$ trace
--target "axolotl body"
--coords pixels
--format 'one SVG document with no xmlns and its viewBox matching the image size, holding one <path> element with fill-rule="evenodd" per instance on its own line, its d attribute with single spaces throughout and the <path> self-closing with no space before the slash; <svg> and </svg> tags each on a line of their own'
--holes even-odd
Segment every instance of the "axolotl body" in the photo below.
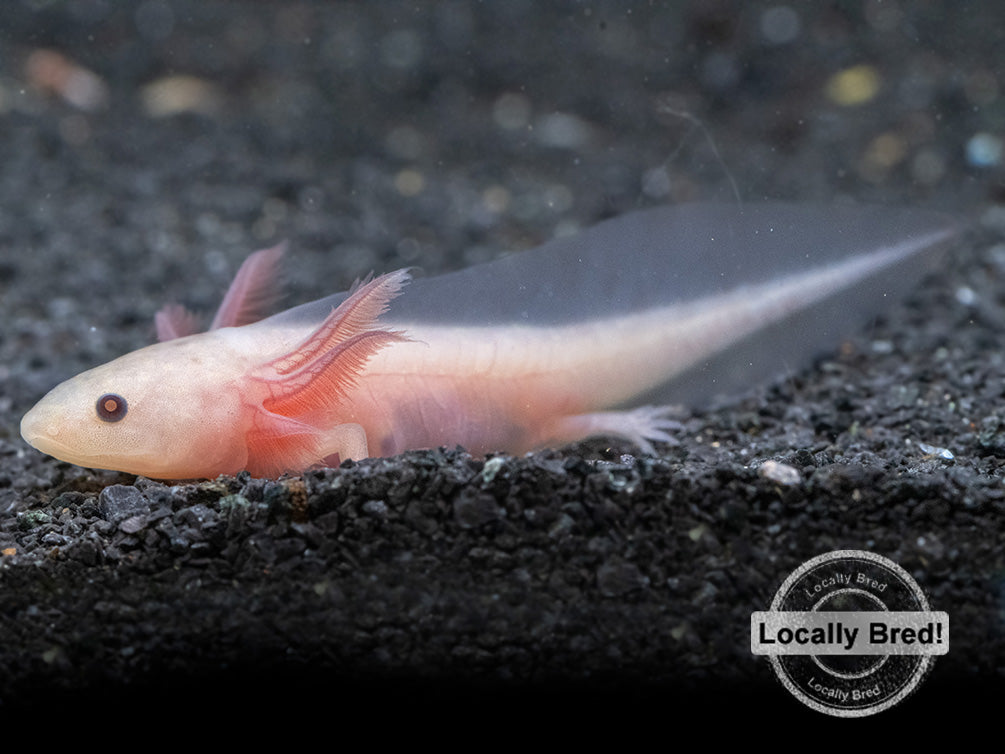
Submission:
<svg viewBox="0 0 1005 754">
<path fill-rule="evenodd" d="M 956 223 L 939 214 L 913 210 L 766 203 L 749 205 L 692 204 L 638 211 L 600 224 L 585 232 L 448 275 L 412 280 L 404 269 L 362 282 L 352 289 L 257 321 L 259 300 L 273 277 L 277 250 L 261 251 L 243 266 L 209 332 L 191 334 L 187 317 L 167 308 L 157 316 L 161 341 L 79 375 L 56 387 L 25 415 L 20 429 L 27 442 L 45 453 L 76 464 L 169 479 L 205 478 L 246 469 L 256 476 L 271 476 L 344 460 L 395 454 L 408 449 L 460 444 L 474 453 L 523 451 L 598 435 L 622 436 L 649 452 L 673 427 L 660 406 L 701 401 L 799 366 L 848 335 L 919 277 L 956 234 Z"/>
</svg>

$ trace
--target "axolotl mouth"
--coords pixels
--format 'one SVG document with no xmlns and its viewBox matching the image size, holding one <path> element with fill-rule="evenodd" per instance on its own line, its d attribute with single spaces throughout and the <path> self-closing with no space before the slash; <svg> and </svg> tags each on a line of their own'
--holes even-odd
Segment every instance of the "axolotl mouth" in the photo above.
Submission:
<svg viewBox="0 0 1005 754">
<path fill-rule="evenodd" d="M 22 438 L 31 446 L 44 453 L 57 457 L 65 458 L 67 453 L 71 452 L 70 448 L 59 441 L 59 437 L 63 421 L 59 415 L 39 403 L 25 414 L 20 423 L 20 430 Z"/>
<path fill-rule="evenodd" d="M 78 448 L 62 439 L 67 433 L 66 418 L 41 402 L 25 413 L 20 425 L 21 436 L 30 445 L 41 452 L 64 461 L 88 468 L 114 468 L 118 459 L 102 455 L 81 453 Z"/>
</svg>

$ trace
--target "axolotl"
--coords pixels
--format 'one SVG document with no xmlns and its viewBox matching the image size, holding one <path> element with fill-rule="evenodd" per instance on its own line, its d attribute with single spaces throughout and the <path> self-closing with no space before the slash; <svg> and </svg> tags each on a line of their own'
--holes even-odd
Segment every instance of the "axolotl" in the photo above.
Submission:
<svg viewBox="0 0 1005 754">
<path fill-rule="evenodd" d="M 940 214 L 900 208 L 767 204 L 688 204 L 636 211 L 532 249 L 442 276 L 412 279 L 405 269 L 360 282 L 353 289 L 256 321 L 279 251 L 258 252 L 243 266 L 208 332 L 193 334 L 189 318 L 175 308 L 158 313 L 160 342 L 91 369 L 55 387 L 21 420 L 22 437 L 41 452 L 86 467 L 112 469 L 163 479 L 209 478 L 246 470 L 257 476 L 272 476 L 351 459 L 398 454 L 406 450 L 460 444 L 473 453 L 525 451 L 599 435 L 622 437 L 650 453 L 654 442 L 670 440 L 673 425 L 662 406 L 701 401 L 805 365 L 823 349 L 833 349 L 921 275 L 957 233 L 957 223 Z"/>
</svg>

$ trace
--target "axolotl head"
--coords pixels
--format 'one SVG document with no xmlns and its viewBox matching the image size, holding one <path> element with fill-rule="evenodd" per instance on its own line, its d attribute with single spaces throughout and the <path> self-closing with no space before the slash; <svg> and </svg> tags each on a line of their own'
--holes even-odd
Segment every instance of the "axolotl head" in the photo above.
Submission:
<svg viewBox="0 0 1005 754">
<path fill-rule="evenodd" d="M 218 388 L 227 383 L 231 367 L 202 342 L 211 335 L 203 334 L 152 345 L 80 374 L 55 387 L 22 417 L 21 436 L 39 451 L 80 466 L 118 470 L 158 478 L 182 479 L 217 475 L 219 468 L 234 464 L 240 469 L 245 458 L 231 458 L 237 451 L 220 437 L 232 434 L 239 412 L 239 397 Z M 206 391 L 205 385 L 214 385 L 219 389 Z"/>
</svg>

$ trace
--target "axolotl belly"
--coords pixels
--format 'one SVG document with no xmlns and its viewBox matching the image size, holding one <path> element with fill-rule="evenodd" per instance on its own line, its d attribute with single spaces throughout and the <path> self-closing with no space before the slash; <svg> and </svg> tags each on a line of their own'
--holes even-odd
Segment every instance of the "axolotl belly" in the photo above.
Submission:
<svg viewBox="0 0 1005 754">
<path fill-rule="evenodd" d="M 623 436 L 647 452 L 670 438 L 664 405 L 701 401 L 800 366 L 852 333 L 922 274 L 959 231 L 955 222 L 940 214 L 887 208 L 766 203 L 746 206 L 697 204 L 633 212 L 578 234 L 455 273 L 413 280 L 403 269 L 363 282 L 351 290 L 257 321 L 259 304 L 273 279 L 278 250 L 259 251 L 242 267 L 209 332 L 192 334 L 190 318 L 167 308 L 157 319 L 162 341 L 79 375 L 54 388 L 22 419 L 22 435 L 33 447 L 70 463 L 171 479 L 202 478 L 246 470 L 261 477 L 301 471 L 314 465 L 460 443 L 473 452 L 520 452 L 597 435 Z"/>
</svg>

